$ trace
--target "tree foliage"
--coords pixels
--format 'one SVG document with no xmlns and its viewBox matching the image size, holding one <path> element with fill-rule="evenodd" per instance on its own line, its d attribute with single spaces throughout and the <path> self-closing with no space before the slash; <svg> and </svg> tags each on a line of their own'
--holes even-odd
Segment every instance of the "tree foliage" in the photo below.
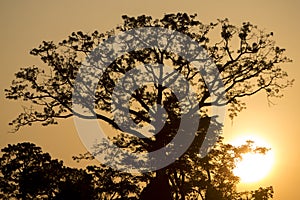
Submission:
<svg viewBox="0 0 300 200">
<path fill-rule="evenodd" d="M 40 67 L 36 66 L 21 68 L 11 86 L 6 92 L 6 98 L 11 99 L 20 99 L 24 101 L 29 101 L 31 105 L 36 107 L 25 108 L 23 112 L 11 124 L 15 126 L 16 130 L 23 126 L 38 122 L 44 125 L 57 123 L 57 119 L 70 117 L 77 114 L 72 112 L 72 94 L 74 81 L 84 58 L 103 41 L 119 32 L 141 27 L 161 27 L 177 31 L 187 35 L 204 47 L 219 69 L 226 89 L 227 101 L 231 117 L 235 116 L 237 112 L 245 107 L 240 97 L 253 95 L 261 91 L 265 92 L 268 97 L 280 97 L 282 90 L 293 83 L 287 79 L 287 74 L 279 65 L 284 63 L 292 61 L 284 55 L 285 49 L 276 46 L 272 32 L 267 33 L 247 21 L 240 26 L 231 25 L 228 19 L 219 20 L 215 23 L 205 24 L 197 20 L 195 15 L 190 15 L 183 13 L 177 14 L 166 14 L 162 19 L 154 19 L 150 16 L 144 16 L 134 17 L 122 16 L 124 22 L 112 30 L 104 33 L 96 31 L 92 33 L 74 32 L 66 39 L 56 44 L 51 41 L 45 41 L 38 47 L 31 50 L 30 54 L 38 57 L 47 65 Z M 110 97 L 115 84 L 118 78 L 140 63 L 165 63 L 172 62 L 175 69 L 184 74 L 188 80 L 193 80 L 199 85 L 203 84 L 203 80 L 196 76 L 196 72 L 185 60 L 171 52 L 159 51 L 159 49 L 146 49 L 126 54 L 115 60 L 100 80 L 98 90 L 95 94 L 95 106 L 97 110 L 110 112 Z M 132 96 L 136 101 L 140 102 L 140 106 L 147 109 L 159 95 L 155 87 L 156 93 L 147 93 L 142 89 Z M 199 107 L 208 106 L 209 93 L 205 86 L 199 93 Z M 148 122 L 145 112 L 131 112 L 138 121 Z M 114 125 L 113 119 L 106 113 L 102 114 L 97 112 L 98 118 Z M 167 88 L 160 88 L 159 93 L 167 92 Z"/>
</svg>

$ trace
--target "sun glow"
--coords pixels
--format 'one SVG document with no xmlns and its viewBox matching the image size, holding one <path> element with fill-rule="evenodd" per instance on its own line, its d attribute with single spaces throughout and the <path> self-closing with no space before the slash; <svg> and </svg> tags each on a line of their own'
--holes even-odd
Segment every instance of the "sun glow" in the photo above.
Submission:
<svg viewBox="0 0 300 200">
<path fill-rule="evenodd" d="M 264 147 L 269 148 L 271 149 L 264 154 L 260 153 L 247 153 L 243 154 L 242 159 L 242 160 L 237 162 L 235 169 L 233 171 L 236 176 L 240 177 L 242 183 L 252 183 L 260 181 L 268 175 L 272 169 L 275 159 L 274 152 L 269 144 L 260 138 L 256 136 L 244 136 L 246 137 L 241 137 L 230 143 L 235 146 L 239 146 L 245 144 L 247 140 L 250 140 L 254 142 L 253 146 L 256 147 Z"/>
</svg>

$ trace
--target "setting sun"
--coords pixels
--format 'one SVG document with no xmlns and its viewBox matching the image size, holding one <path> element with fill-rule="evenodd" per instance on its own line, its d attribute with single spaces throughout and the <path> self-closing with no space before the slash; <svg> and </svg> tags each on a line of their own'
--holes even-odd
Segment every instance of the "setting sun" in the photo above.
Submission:
<svg viewBox="0 0 300 200">
<path fill-rule="evenodd" d="M 245 144 L 247 140 L 250 140 L 254 142 L 254 148 L 257 147 L 264 147 L 269 148 L 271 149 L 264 154 L 260 153 L 247 153 L 243 154 L 242 159 L 243 160 L 237 161 L 236 167 L 233 172 L 236 176 L 240 177 L 242 183 L 252 183 L 257 182 L 261 180 L 267 176 L 270 172 L 271 171 L 274 164 L 274 152 L 269 144 L 260 138 L 256 136 L 248 136 L 246 137 L 241 137 L 236 140 L 235 140 L 231 143 L 235 146 L 239 146 Z"/>
</svg>

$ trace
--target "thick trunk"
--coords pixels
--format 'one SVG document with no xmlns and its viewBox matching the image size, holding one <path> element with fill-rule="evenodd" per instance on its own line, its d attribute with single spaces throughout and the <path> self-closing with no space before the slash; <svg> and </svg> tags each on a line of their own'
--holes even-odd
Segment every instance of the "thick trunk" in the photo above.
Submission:
<svg viewBox="0 0 300 200">
<path fill-rule="evenodd" d="M 166 172 L 166 168 L 156 171 L 156 177 L 150 181 L 150 182 L 144 189 L 141 194 L 140 200 L 144 200 L 161 200 L 159 199 L 166 200 L 173 199 L 172 196 L 171 188 L 169 182 L 169 178 Z M 193 142 L 190 147 L 186 153 L 187 154 L 191 155 L 199 153 L 199 150 L 204 140 L 207 129 L 210 123 L 210 118 L 208 117 L 206 118 L 202 118 L 199 124 L 198 132 Z M 150 146 L 152 151 L 160 148 L 168 143 L 172 138 L 172 134 L 167 136 L 166 136 L 168 132 L 176 127 L 168 128 L 170 127 L 165 127 L 160 133 L 156 135 L 156 136 L 158 140 L 152 145 L 148 145 Z M 183 191 L 178 192 L 180 193 L 181 199 L 185 199 L 185 195 Z"/>
<path fill-rule="evenodd" d="M 170 200 L 174 199 L 172 197 L 171 188 L 169 182 L 168 176 L 165 172 L 165 169 L 161 169 L 156 172 L 156 177 L 150 181 L 150 182 L 144 189 L 141 194 L 140 199 L 143 200 Z"/>
</svg>

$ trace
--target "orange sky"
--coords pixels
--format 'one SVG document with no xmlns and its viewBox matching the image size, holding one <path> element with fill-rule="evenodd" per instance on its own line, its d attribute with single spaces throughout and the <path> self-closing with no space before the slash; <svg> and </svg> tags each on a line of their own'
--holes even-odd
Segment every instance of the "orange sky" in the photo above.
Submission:
<svg viewBox="0 0 300 200">
<path fill-rule="evenodd" d="M 0 2 L 0 42 L 1 46 L 0 63 L 1 68 L 0 91 L 0 110 L 1 114 L 0 121 L 0 148 L 10 143 L 25 141 L 31 141 L 43 147 L 44 150 L 50 152 L 53 157 L 63 159 L 68 165 L 77 166 L 71 159 L 71 155 L 86 152 L 77 136 L 72 120 L 63 121 L 59 126 L 46 127 L 34 126 L 23 129 L 17 133 L 8 133 L 9 129 L 7 123 L 15 117 L 21 110 L 21 105 L 17 102 L 7 101 L 4 97 L 3 89 L 9 86 L 15 72 L 21 67 L 29 66 L 33 64 L 39 64 L 39 60 L 29 55 L 29 50 L 39 45 L 41 41 L 46 40 L 58 41 L 64 39 L 73 31 L 91 31 L 95 30 L 104 31 L 111 29 L 121 22 L 121 15 L 125 14 L 136 16 L 142 14 L 151 15 L 155 17 L 161 17 L 164 13 L 179 12 L 197 13 L 200 20 L 207 23 L 220 18 L 229 18 L 232 23 L 239 24 L 243 21 L 249 21 L 268 31 L 273 31 L 278 45 L 287 49 L 287 55 L 295 61 L 285 67 L 291 77 L 296 79 L 294 87 L 286 90 L 284 98 L 274 100 L 277 105 L 269 107 L 265 95 L 257 95 L 246 99 L 248 106 L 233 122 L 227 120 L 225 124 L 225 137 L 230 141 L 239 135 L 249 133 L 257 134 L 270 143 L 276 153 L 276 163 L 270 176 L 257 184 L 264 186 L 273 185 L 275 189 L 275 199 L 300 199 L 300 194 L 298 190 L 300 183 L 300 153 L 299 149 L 300 133 L 299 117 L 300 107 L 297 105 L 300 99 L 300 87 L 299 83 L 300 75 L 298 48 L 300 47 L 300 29 L 298 21 L 300 17 L 300 3 L 295 0 L 280 1 L 268 0 L 262 1 L 256 0 L 247 2 L 234 0 L 224 1 L 217 0 L 209 1 L 200 0 L 196 1 L 166 1 L 156 0 L 148 1 L 134 0 L 86 1 L 90 3 L 79 1 L 51 1 L 42 3 L 41 1 L 21 1 L 12 0 Z"/>
</svg>

